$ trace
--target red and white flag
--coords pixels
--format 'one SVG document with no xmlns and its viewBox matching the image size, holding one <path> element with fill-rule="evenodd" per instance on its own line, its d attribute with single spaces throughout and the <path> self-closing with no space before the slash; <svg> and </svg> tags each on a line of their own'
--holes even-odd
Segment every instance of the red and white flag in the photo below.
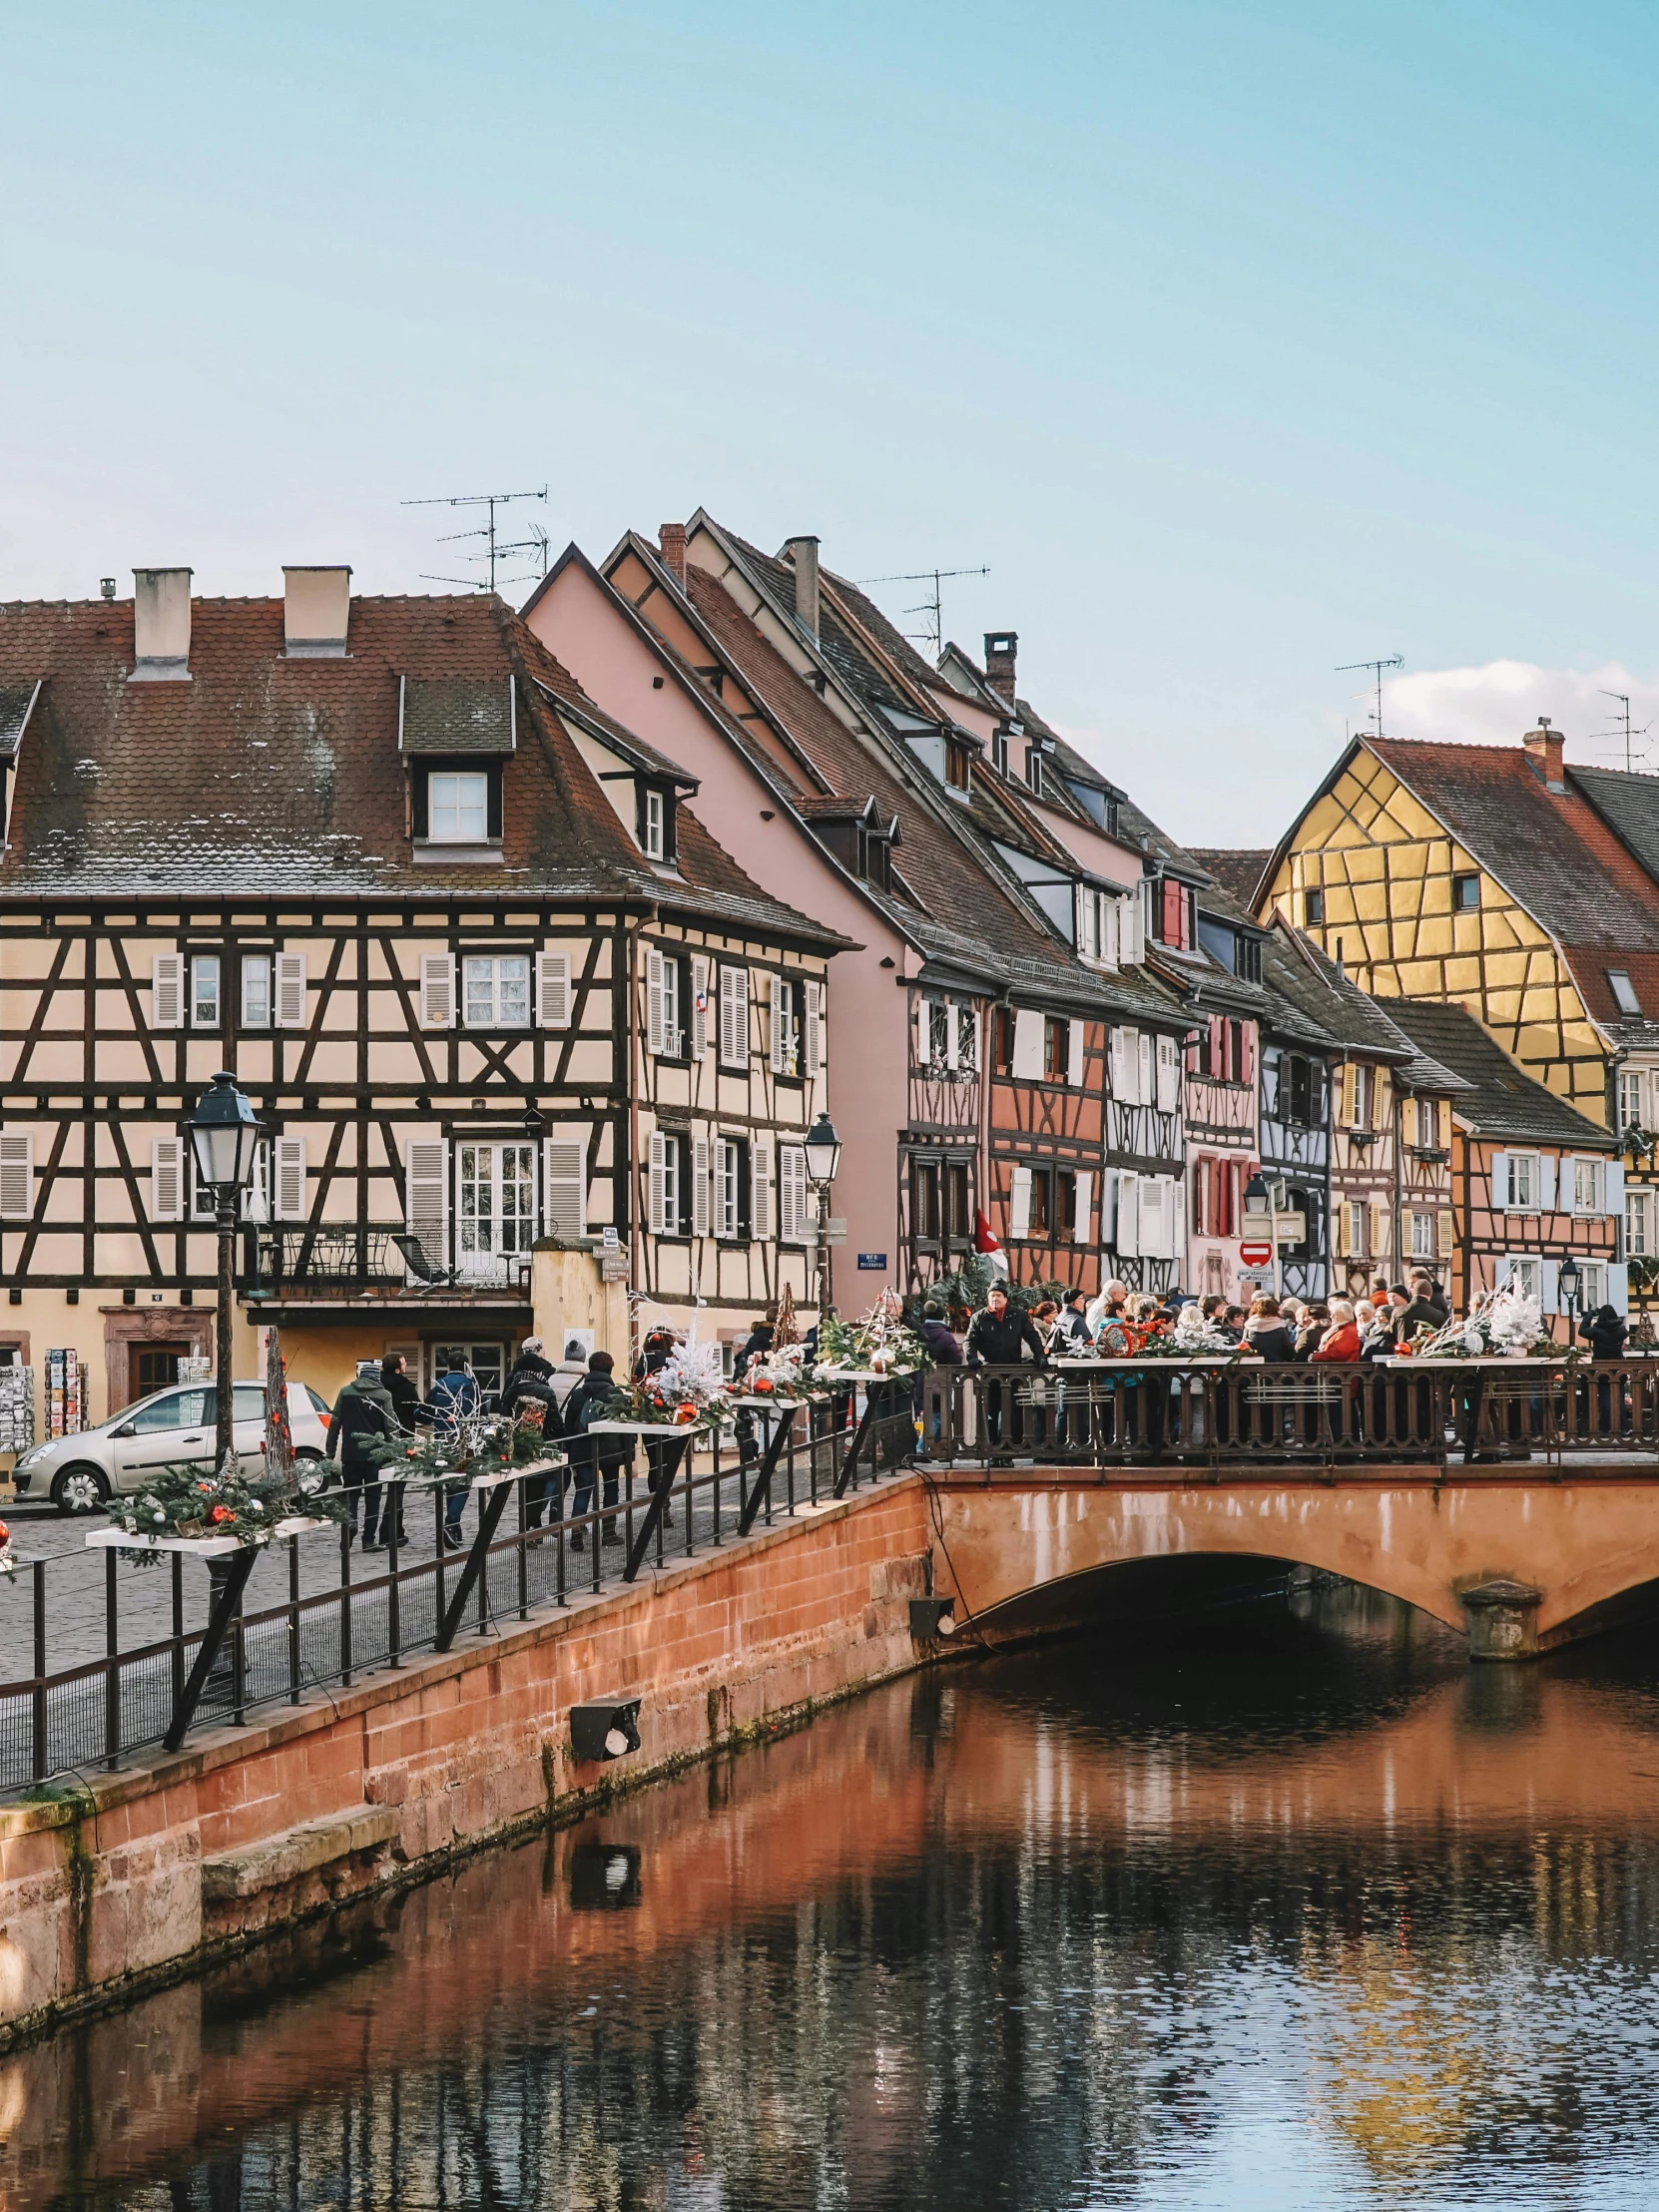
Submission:
<svg viewBox="0 0 1659 2212">
<path fill-rule="evenodd" d="M 976 1210 L 974 1242 L 976 1253 L 989 1260 L 994 1270 L 1004 1275 L 1008 1274 L 1008 1261 L 992 1231 L 984 1212 Z"/>
</svg>

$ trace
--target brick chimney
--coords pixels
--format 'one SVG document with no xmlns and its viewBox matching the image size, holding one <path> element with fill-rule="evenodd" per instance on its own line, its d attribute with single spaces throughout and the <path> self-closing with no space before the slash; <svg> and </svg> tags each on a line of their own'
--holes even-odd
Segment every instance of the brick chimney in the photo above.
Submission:
<svg viewBox="0 0 1659 2212">
<path fill-rule="evenodd" d="M 683 523 L 665 522 L 659 528 L 659 547 L 662 562 L 683 592 L 686 586 L 686 527 Z"/>
<path fill-rule="evenodd" d="M 1523 736 L 1522 745 L 1534 770 L 1548 791 L 1560 793 L 1565 791 L 1563 767 L 1563 735 L 1550 727 L 1549 717 L 1539 716 L 1539 726 Z"/>
<path fill-rule="evenodd" d="M 983 641 L 986 678 L 991 688 L 1008 704 L 1011 713 L 1016 705 L 1016 677 L 1017 633 L 984 633 Z"/>
<path fill-rule="evenodd" d="M 192 569 L 135 569 L 135 667 L 132 681 L 190 680 L 189 659 L 192 614 L 191 593 Z"/>
<path fill-rule="evenodd" d="M 815 534 L 791 537 L 786 548 L 794 565 L 795 609 L 798 620 L 813 638 L 817 639 L 820 628 L 820 598 L 819 539 Z"/>
</svg>

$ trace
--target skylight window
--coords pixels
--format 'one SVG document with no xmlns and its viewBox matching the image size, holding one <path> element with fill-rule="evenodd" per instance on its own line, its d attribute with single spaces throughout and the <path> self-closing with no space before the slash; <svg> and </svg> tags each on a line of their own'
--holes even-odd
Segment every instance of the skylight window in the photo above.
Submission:
<svg viewBox="0 0 1659 2212">
<path fill-rule="evenodd" d="M 1605 972 L 1614 1001 L 1619 1011 L 1628 1016 L 1641 1017 L 1642 1009 L 1628 972 L 1617 968 L 1609 968 Z"/>
</svg>

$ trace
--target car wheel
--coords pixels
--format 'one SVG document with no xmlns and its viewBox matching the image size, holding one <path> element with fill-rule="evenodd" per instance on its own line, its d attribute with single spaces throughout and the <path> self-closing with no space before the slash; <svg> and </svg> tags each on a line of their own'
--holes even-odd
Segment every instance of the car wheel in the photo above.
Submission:
<svg viewBox="0 0 1659 2212">
<path fill-rule="evenodd" d="M 293 1455 L 295 1486 L 302 1495 L 316 1495 L 327 1486 L 327 1465 L 321 1454 L 307 1448 L 296 1449 Z"/>
<path fill-rule="evenodd" d="M 89 1514 L 103 1509 L 110 1494 L 108 1482 L 98 1466 L 78 1461 L 63 1468 L 52 1481 L 50 1495 L 59 1512 L 65 1515 Z"/>
</svg>

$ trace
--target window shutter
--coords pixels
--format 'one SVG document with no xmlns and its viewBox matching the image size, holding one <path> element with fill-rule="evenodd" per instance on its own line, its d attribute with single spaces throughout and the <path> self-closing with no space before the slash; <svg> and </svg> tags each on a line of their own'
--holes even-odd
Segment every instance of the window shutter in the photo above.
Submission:
<svg viewBox="0 0 1659 2212">
<path fill-rule="evenodd" d="M 449 1146 L 445 1138 L 408 1139 L 405 1148 L 405 1221 L 408 1234 L 416 1240 L 431 1272 L 440 1274 L 448 1265 L 448 1241 L 449 1201 L 448 1178 Z"/>
<path fill-rule="evenodd" d="M 1043 1073 L 1043 1016 L 1030 1009 L 1016 1009 L 1014 1015 L 1014 1038 L 1011 1071 L 1016 1078 L 1040 1081 Z"/>
<path fill-rule="evenodd" d="M 1072 1019 L 1068 1021 L 1068 1044 L 1067 1083 L 1073 1086 L 1082 1086 L 1085 1079 L 1085 1024 L 1082 1020 Z"/>
<path fill-rule="evenodd" d="M 176 1136 L 153 1139 L 151 1181 L 151 1219 L 159 1222 L 178 1221 L 184 1218 L 184 1177 L 183 1140 Z"/>
<path fill-rule="evenodd" d="M 1340 1118 L 1343 1129 L 1352 1129 L 1356 1124 L 1357 1075 L 1358 1069 L 1356 1062 L 1349 1061 L 1343 1065 L 1341 1077 L 1341 1091 Z"/>
<path fill-rule="evenodd" d="M 707 957 L 694 957 L 691 962 L 692 1005 L 690 1019 L 690 1057 L 695 1061 L 703 1061 L 707 1052 L 710 963 Z"/>
<path fill-rule="evenodd" d="M 1073 1241 L 1079 1244 L 1090 1243 L 1091 1209 L 1093 1179 L 1092 1171 L 1079 1170 L 1075 1179 L 1075 1206 L 1073 1228 Z"/>
<path fill-rule="evenodd" d="M 454 1025 L 455 990 L 455 961 L 451 952 L 423 953 L 420 960 L 420 1023 L 424 1029 L 448 1029 Z"/>
<path fill-rule="evenodd" d="M 742 966 L 722 965 L 720 972 L 720 1062 L 727 1068 L 747 1069 L 749 1061 L 749 970 Z"/>
<path fill-rule="evenodd" d="M 710 1183 L 711 1149 L 707 1135 L 695 1135 L 691 1143 L 692 1205 L 692 1234 L 706 1238 L 710 1233 Z"/>
<path fill-rule="evenodd" d="M 1121 958 L 1126 964 L 1139 964 L 1144 960 L 1145 938 L 1145 914 L 1139 893 L 1132 893 L 1119 903 Z"/>
<path fill-rule="evenodd" d="M 277 1136 L 274 1148 L 273 1219 L 302 1221 L 306 1216 L 306 1146 L 303 1134 Z"/>
<path fill-rule="evenodd" d="M 784 989 L 782 980 L 778 975 L 770 973 L 766 976 L 768 1013 L 768 1052 L 770 1069 L 775 1075 L 785 1072 L 785 1029 L 783 1017 Z"/>
<path fill-rule="evenodd" d="M 1624 1213 L 1625 1187 L 1625 1171 L 1622 1162 L 1607 1161 L 1603 1171 L 1603 1212 L 1622 1221 Z"/>
<path fill-rule="evenodd" d="M 1140 1233 L 1140 1179 L 1134 1172 L 1124 1171 L 1120 1173 L 1117 1215 L 1117 1250 L 1123 1257 L 1138 1257 L 1141 1252 Z"/>
<path fill-rule="evenodd" d="M 1350 1218 L 1349 1204 L 1345 1201 L 1338 1201 L 1332 1208 L 1332 1236 L 1334 1257 L 1345 1258 L 1349 1256 L 1351 1247 L 1349 1230 Z"/>
<path fill-rule="evenodd" d="M 1372 1257 L 1385 1264 L 1391 1259 L 1391 1219 L 1389 1206 L 1374 1200 L 1371 1211 Z"/>
<path fill-rule="evenodd" d="M 1608 1265 L 1606 1272 L 1606 1299 L 1620 1317 L 1627 1316 L 1629 1311 L 1627 1266 L 1621 1263 Z"/>
<path fill-rule="evenodd" d="M 1015 1166 L 1012 1171 L 1010 1202 L 1009 1236 L 1011 1241 L 1025 1240 L 1029 1232 L 1031 1171 L 1027 1166 Z"/>
<path fill-rule="evenodd" d="M 728 1180 L 731 1168 L 731 1142 L 726 1139 L 716 1139 L 713 1146 L 713 1187 L 712 1210 L 713 1234 L 718 1238 L 729 1238 L 735 1235 L 737 1224 L 733 1217 Z"/>
<path fill-rule="evenodd" d="M 151 1027 L 158 1030 L 180 1028 L 184 1022 L 183 955 L 158 953 L 153 956 Z"/>
<path fill-rule="evenodd" d="M 1157 1105 L 1160 1111 L 1174 1112 L 1179 1103 L 1180 1063 L 1176 1040 L 1172 1037 L 1160 1035 L 1157 1041 Z"/>
<path fill-rule="evenodd" d="M 570 958 L 567 953 L 543 951 L 537 957 L 537 999 L 539 1024 L 547 1028 L 569 1027 L 571 1010 L 570 975 Z"/>
<path fill-rule="evenodd" d="M 752 1144 L 751 1224 L 753 1236 L 758 1240 L 770 1240 L 774 1232 L 773 1151 L 772 1140 L 768 1137 L 756 1136 Z"/>
<path fill-rule="evenodd" d="M 578 1130 L 549 1136 L 544 1141 L 544 1220 L 547 1231 L 567 1243 L 581 1242 L 587 1234 L 587 1132 Z"/>
<path fill-rule="evenodd" d="M 1536 1210 L 1540 1213 L 1549 1213 L 1555 1211 L 1557 1200 L 1557 1164 L 1555 1156 L 1547 1154 L 1539 1154 L 1537 1168 L 1538 1186 Z M 1570 1208 L 1570 1192 L 1566 1202 Z"/>
<path fill-rule="evenodd" d="M 647 1051 L 653 1056 L 662 1056 L 665 1049 L 664 984 L 664 960 L 661 951 L 648 949 L 646 961 L 647 1031 Z"/>
<path fill-rule="evenodd" d="M 918 995 L 914 1003 L 914 1050 L 917 1067 L 925 1068 L 930 1064 L 931 1052 L 931 1033 L 928 1003 L 925 997 Z"/>
<path fill-rule="evenodd" d="M 1109 1054 L 1109 1074 L 1111 1094 L 1120 1100 L 1128 1100 L 1130 1081 L 1129 1071 L 1132 1057 L 1131 1031 L 1124 1026 L 1114 1026 L 1110 1033 Z"/>
<path fill-rule="evenodd" d="M 805 1073 L 808 1079 L 817 1078 L 823 1072 L 824 1054 L 821 1026 L 824 1004 L 824 984 L 810 980 L 805 983 Z M 954 1039 L 955 1031 L 953 1023 L 950 1030 L 951 1045 L 950 1064 L 955 1065 Z"/>
<path fill-rule="evenodd" d="M 31 1218 L 34 1210 L 34 1135 L 32 1131 L 0 1131 L 0 1218 L 14 1220 Z M 181 1140 L 163 1140 L 172 1143 L 177 1154 Z"/>
<path fill-rule="evenodd" d="M 1256 1056 L 1256 1036 L 1255 1023 L 1243 1020 L 1240 1024 L 1240 1042 L 1241 1058 L 1240 1079 L 1246 1083 L 1255 1079 Z"/>
<path fill-rule="evenodd" d="M 1456 1240 L 1454 1214 L 1450 1209 L 1437 1211 L 1435 1218 L 1436 1257 L 1442 1260 L 1448 1260 L 1453 1254 Z"/>
<path fill-rule="evenodd" d="M 805 1152 L 801 1146 L 785 1145 L 780 1148 L 779 1171 L 780 1197 L 780 1241 L 788 1243 L 806 1242 L 808 1230 L 807 1182 Z"/>
<path fill-rule="evenodd" d="M 275 993 L 274 1016 L 276 1026 L 286 1028 L 304 1028 L 306 1018 L 306 959 L 303 952 L 283 952 L 276 953 L 275 964 Z"/>
<path fill-rule="evenodd" d="M 1492 1155 L 1491 1176 L 1491 1204 L 1494 1212 L 1502 1212 L 1507 1209 L 1508 1197 L 1508 1154 L 1500 1149 Z"/>
<path fill-rule="evenodd" d="M 1540 1261 L 1540 1292 L 1539 1301 L 1542 1313 L 1551 1316 L 1560 1310 L 1558 1271 L 1558 1263 L 1550 1258 Z"/>
<path fill-rule="evenodd" d="M 1137 1037 L 1137 1097 L 1139 1103 L 1148 1104 L 1154 1102 L 1155 1094 L 1153 1047 L 1153 1037 L 1151 1032 L 1140 1032 Z"/>
<path fill-rule="evenodd" d="M 660 1236 L 668 1233 L 666 1221 L 667 1141 L 661 1132 L 652 1132 L 649 1139 L 648 1227 L 651 1234 Z"/>
<path fill-rule="evenodd" d="M 1119 1171 L 1109 1170 L 1103 1174 L 1101 1183 L 1099 1236 L 1102 1248 L 1115 1247 L 1118 1223 Z"/>
</svg>

